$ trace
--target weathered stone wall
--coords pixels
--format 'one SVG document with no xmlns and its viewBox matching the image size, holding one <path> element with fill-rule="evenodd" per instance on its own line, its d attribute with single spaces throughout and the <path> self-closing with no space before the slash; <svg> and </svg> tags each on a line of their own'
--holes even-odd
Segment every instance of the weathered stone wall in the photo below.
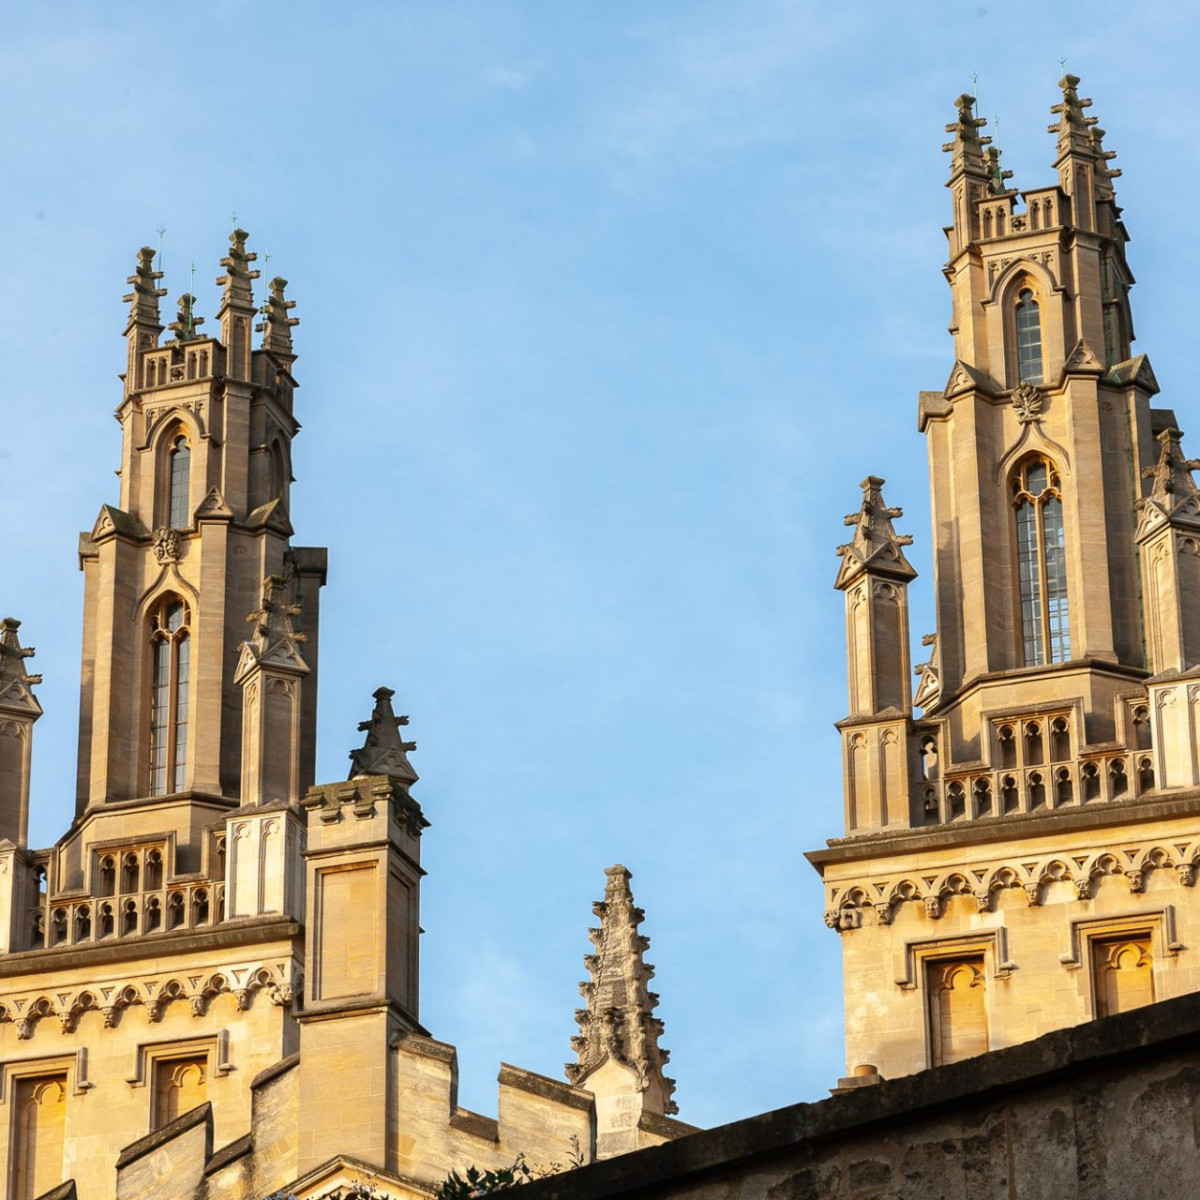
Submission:
<svg viewBox="0 0 1200 1200">
<path fill-rule="evenodd" d="M 522 1191 L 522 1200 L 588 1200 L 631 1195 L 689 1200 L 1005 1200 L 1135 1198 L 1163 1196 L 1200 1169 L 1200 997 L 1189 996 L 1053 1034 L 1023 1045 L 906 1078 L 854 1089 L 818 1103 L 793 1106 L 531 1184 Z"/>
</svg>

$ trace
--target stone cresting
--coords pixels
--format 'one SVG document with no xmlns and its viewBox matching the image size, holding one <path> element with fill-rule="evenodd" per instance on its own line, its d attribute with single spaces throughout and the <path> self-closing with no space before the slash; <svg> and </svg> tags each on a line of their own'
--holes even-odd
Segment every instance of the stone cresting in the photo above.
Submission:
<svg viewBox="0 0 1200 1200">
<path fill-rule="evenodd" d="M 632 874 L 620 864 L 606 869 L 605 898 L 592 906 L 602 921 L 588 932 L 597 952 L 584 957 L 590 978 L 579 986 L 587 1006 L 575 1013 L 581 1032 L 571 1040 L 578 1059 L 565 1067 L 569 1081 L 580 1086 L 608 1060 L 632 1070 L 647 1101 L 647 1108 L 664 1115 L 678 1112 L 672 1097 L 676 1083 L 662 1072 L 670 1054 L 657 1043 L 664 1023 L 652 1014 L 660 998 L 645 985 L 654 975 L 654 968 L 642 958 L 650 939 L 637 932 L 645 913 L 634 904 L 629 882 Z"/>
</svg>

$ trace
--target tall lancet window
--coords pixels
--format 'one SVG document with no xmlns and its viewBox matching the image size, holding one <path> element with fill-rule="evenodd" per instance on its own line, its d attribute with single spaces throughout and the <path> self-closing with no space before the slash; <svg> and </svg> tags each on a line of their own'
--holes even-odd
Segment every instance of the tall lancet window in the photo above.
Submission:
<svg viewBox="0 0 1200 1200">
<path fill-rule="evenodd" d="M 159 602 L 151 617 L 150 757 L 149 795 L 160 795 L 183 790 L 186 780 L 187 737 L 189 713 L 190 650 L 189 613 L 182 600 L 168 595 Z"/>
<path fill-rule="evenodd" d="M 1069 622 L 1066 571 L 1066 561 L 1061 486 L 1057 471 L 1048 459 L 1038 456 L 1026 459 L 1017 469 L 1012 485 L 1016 524 L 1018 569 L 1024 664 L 1028 666 L 1067 661 L 1070 657 Z"/>
<path fill-rule="evenodd" d="M 175 529 L 184 529 L 191 525 L 190 496 L 190 448 L 185 437 L 180 436 L 175 439 L 169 454 L 168 505 L 168 527 Z"/>
<path fill-rule="evenodd" d="M 1015 325 L 1019 382 L 1043 383 L 1042 341 L 1039 306 L 1030 289 L 1024 289 L 1019 295 L 1015 313 Z"/>
</svg>

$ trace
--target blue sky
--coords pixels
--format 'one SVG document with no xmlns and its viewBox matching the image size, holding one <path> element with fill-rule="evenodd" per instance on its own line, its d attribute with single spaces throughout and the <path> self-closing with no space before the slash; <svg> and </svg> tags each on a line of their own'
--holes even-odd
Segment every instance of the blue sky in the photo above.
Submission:
<svg viewBox="0 0 1200 1200">
<path fill-rule="evenodd" d="M 941 388 L 951 365 L 942 227 L 949 219 L 943 127 L 973 78 L 1018 187 L 1050 183 L 1053 140 L 1045 131 L 1063 56 L 1120 156 L 1139 342 L 1187 430 L 1190 409 L 1177 395 L 1190 363 L 1197 247 L 1190 234 L 1198 169 L 1190 92 L 1200 13 L 1185 4 L 1116 5 L 738 2 L 255 4 L 227 1 L 204 5 L 10 4 L 0 16 L 0 225 L 6 237 L 0 305 L 0 610 L 20 618 L 45 678 L 35 752 L 33 842 L 48 845 L 72 814 L 81 593 L 74 539 L 116 495 L 123 282 L 160 225 L 171 301 L 195 279 L 200 313 L 214 319 L 218 268 L 234 211 L 269 272 L 287 276 L 300 320 L 293 516 L 298 543 L 330 547 L 330 580 L 323 599 L 320 779 L 342 778 L 373 688 L 387 683 L 411 718 L 426 814 L 422 1015 L 432 1034 L 459 1046 L 462 1104 L 493 1113 L 499 1061 L 561 1076 L 603 867 L 623 861 L 644 908 L 682 1117 L 707 1126 L 824 1093 L 842 1071 L 839 942 L 822 923 L 820 886 L 801 855 L 842 830 L 837 720 L 846 710 L 841 597 L 831 588 L 843 523 L 866 473 L 882 474 L 914 544 L 914 659 L 931 620 L 925 449 L 915 427 L 917 390 Z"/>
</svg>

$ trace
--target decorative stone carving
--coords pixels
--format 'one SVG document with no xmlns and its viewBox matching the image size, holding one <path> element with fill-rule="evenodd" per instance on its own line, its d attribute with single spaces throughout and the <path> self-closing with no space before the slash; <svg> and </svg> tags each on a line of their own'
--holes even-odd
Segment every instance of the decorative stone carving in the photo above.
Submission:
<svg viewBox="0 0 1200 1200">
<path fill-rule="evenodd" d="M 645 986 L 655 972 L 642 956 L 650 941 L 637 930 L 645 914 L 634 905 L 629 883 L 631 873 L 620 864 L 607 869 L 605 899 L 592 905 L 601 925 L 588 932 L 597 952 L 584 958 L 590 978 L 579 986 L 587 1006 L 575 1014 L 581 1033 L 572 1039 L 572 1048 L 577 1052 L 578 1062 L 566 1064 L 566 1075 L 577 1086 L 609 1058 L 636 1071 L 646 1102 L 657 1112 L 670 1115 L 678 1110 L 671 1097 L 675 1084 L 662 1070 L 669 1056 L 658 1044 L 663 1022 L 652 1015 L 659 998 Z"/>
<path fill-rule="evenodd" d="M 177 562 L 180 556 L 181 542 L 179 531 L 172 528 L 165 527 L 156 530 L 154 534 L 154 554 L 157 561 L 163 564 Z"/>
<path fill-rule="evenodd" d="M 1021 382 L 1012 394 L 1012 406 L 1020 423 L 1024 424 L 1037 421 L 1041 419 L 1045 402 L 1045 395 L 1041 388 L 1029 382 Z"/>
<path fill-rule="evenodd" d="M 372 716 L 358 726 L 359 731 L 367 734 L 363 746 L 349 753 L 352 763 L 350 777 L 381 774 L 391 776 L 410 788 L 419 778 L 406 755 L 418 749 L 416 742 L 403 740 L 398 731 L 410 723 L 407 715 L 395 715 L 391 701 L 395 693 L 392 689 L 380 687 L 373 694 L 375 703 Z"/>
</svg>

